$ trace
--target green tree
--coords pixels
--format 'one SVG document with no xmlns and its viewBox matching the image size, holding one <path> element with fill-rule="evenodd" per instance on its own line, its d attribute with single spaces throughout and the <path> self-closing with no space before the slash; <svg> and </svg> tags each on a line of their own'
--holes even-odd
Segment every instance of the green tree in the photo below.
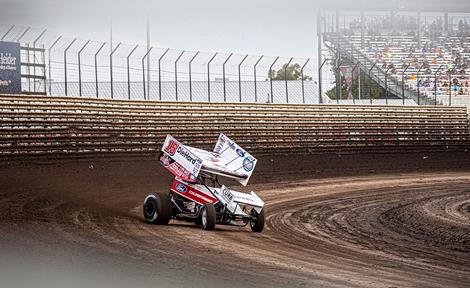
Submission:
<svg viewBox="0 0 470 288">
<path fill-rule="evenodd" d="M 302 78 L 301 72 L 301 68 L 300 64 L 296 63 L 288 65 L 284 64 L 282 68 L 278 70 L 273 70 L 268 73 L 268 79 L 277 80 L 286 80 L 286 71 L 287 73 L 287 80 L 301 80 Z M 312 80 L 312 77 L 304 74 L 303 79 L 306 80 Z"/>
<path fill-rule="evenodd" d="M 384 95 L 385 91 L 374 81 L 368 78 L 367 74 L 362 73 L 362 77 L 363 81 L 362 86 L 362 91 L 363 99 L 368 99 L 370 98 L 375 99 L 380 99 Z M 341 90 L 341 95 L 342 99 L 347 99 L 348 95 L 348 87 L 346 84 L 345 77 L 341 76 L 342 81 Z M 333 84 L 335 84 L 331 89 L 326 92 L 326 95 L 331 99 L 337 100 L 336 99 L 336 79 Z M 352 88 L 353 95 L 358 95 L 359 83 L 358 79 L 356 79 Z"/>
</svg>

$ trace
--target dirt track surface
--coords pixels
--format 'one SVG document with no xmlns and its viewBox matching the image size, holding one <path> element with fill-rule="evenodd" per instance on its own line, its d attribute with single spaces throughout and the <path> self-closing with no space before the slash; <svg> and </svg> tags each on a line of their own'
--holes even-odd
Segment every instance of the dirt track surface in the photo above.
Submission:
<svg viewBox="0 0 470 288">
<path fill-rule="evenodd" d="M 468 154 L 372 156 L 291 156 L 287 158 L 263 157 L 252 187 L 267 203 L 267 224 L 263 233 L 256 234 L 243 227 L 217 226 L 217 231 L 204 231 L 193 224 L 172 220 L 168 226 L 147 225 L 142 219 L 142 199 L 151 191 L 167 189 L 171 178 L 153 159 L 111 160 L 104 159 L 23 163 L 5 163 L 1 164 L 0 218 L 0 287 L 127 287 L 131 286 L 152 287 L 468 287 L 470 282 L 470 167 Z M 280 177 L 279 160 L 289 172 L 286 177 Z"/>
</svg>

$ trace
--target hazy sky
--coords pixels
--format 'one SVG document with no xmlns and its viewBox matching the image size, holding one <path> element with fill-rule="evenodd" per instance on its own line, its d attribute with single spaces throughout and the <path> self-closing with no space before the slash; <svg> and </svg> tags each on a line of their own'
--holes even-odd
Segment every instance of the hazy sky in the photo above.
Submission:
<svg viewBox="0 0 470 288">
<path fill-rule="evenodd" d="M 126 1 L 94 1 L 90 0 L 72 1 L 37 0 L 0 0 L 3 4 L 0 14 L 2 24 L 15 24 L 50 29 L 71 37 L 88 38 L 96 40 L 108 40 L 110 19 L 113 19 L 114 40 L 129 43 L 145 44 L 146 34 L 146 17 L 150 17 L 152 45 L 193 50 L 229 52 L 304 57 L 315 56 L 315 28 L 316 0 L 283 1 L 269 0 L 248 0 L 226 1 L 221 0 L 187 1 L 144 1 L 140 0 Z"/>
<path fill-rule="evenodd" d="M 261 0 L 152 0 L 73 0 L 0 0 L 0 23 L 37 27 L 57 31 L 65 36 L 104 41 L 109 39 L 109 24 L 112 17 L 114 30 L 114 41 L 132 44 L 145 44 L 146 16 L 150 17 L 152 40 L 153 46 L 196 50 L 304 57 L 316 57 L 315 17 L 317 8 L 321 5 L 330 8 L 379 8 L 384 6 L 402 9 L 417 7 L 438 9 L 441 2 L 428 0 Z M 450 0 L 444 6 L 469 7 L 468 0 Z"/>
</svg>

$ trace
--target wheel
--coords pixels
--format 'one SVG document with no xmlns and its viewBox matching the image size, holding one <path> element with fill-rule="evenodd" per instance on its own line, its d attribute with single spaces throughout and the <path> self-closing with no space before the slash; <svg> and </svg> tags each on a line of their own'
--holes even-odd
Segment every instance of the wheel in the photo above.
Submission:
<svg viewBox="0 0 470 288">
<path fill-rule="evenodd" d="M 251 218 L 250 223 L 251 230 L 254 232 L 262 232 L 263 228 L 264 228 L 265 218 L 265 213 L 264 215 L 265 210 L 264 208 L 262 209 L 260 213 L 259 213 L 253 208 L 250 213 Z"/>
<path fill-rule="evenodd" d="M 143 212 L 145 220 L 149 223 L 156 224 L 166 225 L 170 220 L 172 216 L 172 205 L 170 199 L 168 195 L 164 193 L 152 193 L 147 196 L 144 201 L 143 208 Z"/>
<path fill-rule="evenodd" d="M 204 230 L 212 230 L 215 228 L 216 220 L 216 212 L 215 208 L 213 204 L 205 204 L 202 206 L 201 215 L 201 223 Z"/>
<path fill-rule="evenodd" d="M 203 217 L 199 217 L 195 219 L 194 218 L 194 223 L 199 226 L 203 225 L 202 224 L 202 219 L 201 218 Z"/>
</svg>

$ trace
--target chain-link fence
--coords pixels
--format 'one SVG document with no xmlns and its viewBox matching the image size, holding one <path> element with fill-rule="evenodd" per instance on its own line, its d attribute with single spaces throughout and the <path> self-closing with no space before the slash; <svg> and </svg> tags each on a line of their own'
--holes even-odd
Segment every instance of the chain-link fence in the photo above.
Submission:
<svg viewBox="0 0 470 288">
<path fill-rule="evenodd" d="M 3 41 L 21 42 L 22 46 L 45 48 L 44 61 L 46 65 L 46 87 L 37 87 L 51 96 L 73 96 L 120 99 L 178 101 L 242 102 L 281 103 L 319 103 L 318 88 L 315 79 L 318 72 L 312 59 L 275 57 L 260 55 L 241 55 L 230 53 L 214 53 L 132 45 L 118 43 L 100 42 L 61 36 L 49 31 L 26 27 L 0 25 L 0 36 Z"/>
</svg>

